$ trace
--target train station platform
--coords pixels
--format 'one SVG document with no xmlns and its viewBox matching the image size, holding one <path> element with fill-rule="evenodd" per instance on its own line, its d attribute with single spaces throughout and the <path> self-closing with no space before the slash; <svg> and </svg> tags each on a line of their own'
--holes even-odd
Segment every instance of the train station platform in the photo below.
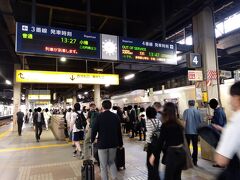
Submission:
<svg viewBox="0 0 240 180">
<path fill-rule="evenodd" d="M 22 136 L 18 136 L 17 132 L 12 132 L 11 124 L 0 127 L 0 172 L 0 179 L 13 180 L 57 180 L 61 179 L 66 180 L 81 180 L 81 168 L 82 160 L 72 156 L 73 149 L 70 143 L 55 140 L 54 136 L 50 129 L 49 131 L 43 130 L 40 143 L 36 143 L 35 136 L 33 128 L 28 125 L 24 127 Z M 136 139 L 129 139 L 125 134 L 124 140 L 124 144 L 126 156 L 126 170 L 119 171 L 119 179 L 136 180 L 147 180 L 147 170 L 145 164 L 146 158 L 146 154 L 143 150 L 144 142 L 140 142 Z M 183 172 L 182 179 L 185 180 L 209 180 L 214 179 L 218 171 L 218 169 L 213 168 L 211 162 L 200 159 L 199 162 L 199 167 L 189 170 Z M 100 180 L 99 173 L 99 168 L 96 164 L 95 168 L 96 180 Z M 162 164 L 161 167 L 160 173 L 163 177 L 164 168 Z"/>
</svg>

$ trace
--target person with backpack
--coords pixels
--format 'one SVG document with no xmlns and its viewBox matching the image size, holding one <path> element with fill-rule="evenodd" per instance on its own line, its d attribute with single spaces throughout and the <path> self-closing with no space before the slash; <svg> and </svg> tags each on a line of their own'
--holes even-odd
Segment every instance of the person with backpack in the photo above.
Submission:
<svg viewBox="0 0 240 180">
<path fill-rule="evenodd" d="M 185 134 L 187 141 L 187 142 L 189 146 L 191 141 L 192 142 L 193 150 L 192 157 L 193 163 L 196 167 L 197 166 L 198 156 L 198 134 L 197 130 L 199 126 L 202 122 L 202 117 L 199 111 L 194 107 L 195 105 L 195 100 L 189 100 L 188 102 L 189 108 L 184 111 L 183 116 L 184 123 L 185 127 Z"/>
<path fill-rule="evenodd" d="M 159 173 L 159 161 L 160 155 L 161 154 L 157 155 L 156 160 L 153 166 L 149 163 L 149 158 L 152 153 L 153 153 L 155 142 L 156 142 L 157 134 L 160 130 L 161 125 L 161 121 L 156 118 L 157 113 L 156 109 L 150 106 L 146 109 L 146 114 L 147 118 L 146 123 L 146 140 L 147 144 L 146 144 L 147 158 L 147 163 L 146 161 L 148 172 L 148 180 L 160 180 Z"/>
<path fill-rule="evenodd" d="M 81 138 L 83 130 L 84 130 L 83 121 L 81 117 L 81 113 L 80 108 L 81 107 L 79 103 L 76 103 L 74 106 L 74 111 L 71 116 L 70 128 L 70 132 L 71 130 L 73 134 L 73 141 L 76 147 L 74 153 L 73 151 L 73 155 L 75 158 L 78 154 L 77 153 L 79 152 L 80 159 L 83 159 L 83 156 L 80 144 L 80 140 L 82 140 Z"/>
<path fill-rule="evenodd" d="M 157 141 L 156 146 L 154 146 L 153 152 L 150 157 L 149 159 L 149 163 L 153 166 L 157 163 L 159 163 L 159 157 L 162 150 L 163 153 L 162 162 L 165 166 L 166 164 L 165 175 L 165 180 L 181 180 L 181 174 L 186 164 L 186 158 L 187 158 L 185 149 L 184 148 L 184 140 L 183 127 L 179 121 L 177 117 L 176 107 L 175 107 L 174 103 L 169 102 L 164 105 L 163 114 L 163 123 L 161 127 L 161 131 L 160 136 Z"/>
<path fill-rule="evenodd" d="M 90 107 L 90 110 L 88 114 L 87 123 L 85 131 L 86 131 L 86 135 L 84 141 L 84 159 L 89 159 L 93 158 L 91 156 L 91 134 L 92 128 L 95 122 L 97 117 L 99 114 L 98 110 L 97 112 L 96 109 L 96 105 L 93 103 L 91 103 L 89 107 Z"/>
</svg>

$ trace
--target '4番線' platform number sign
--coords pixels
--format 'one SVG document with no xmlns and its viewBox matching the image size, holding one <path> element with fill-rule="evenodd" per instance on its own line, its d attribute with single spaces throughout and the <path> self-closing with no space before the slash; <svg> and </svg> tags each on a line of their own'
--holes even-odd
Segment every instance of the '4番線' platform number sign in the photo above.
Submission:
<svg viewBox="0 0 240 180">
<path fill-rule="evenodd" d="M 91 33 L 65 29 L 49 27 L 22 23 L 17 23 L 16 28 L 16 52 L 19 53 L 35 54 L 44 55 L 61 56 L 81 58 L 100 59 L 100 35 L 95 33 Z"/>
<path fill-rule="evenodd" d="M 124 61 L 133 62 L 139 62 L 154 63 L 167 64 L 171 64 L 175 65 L 177 64 L 176 51 L 176 44 L 172 43 L 168 43 L 151 41 L 147 41 L 135 39 L 119 37 L 119 54 L 120 60 Z"/>
</svg>

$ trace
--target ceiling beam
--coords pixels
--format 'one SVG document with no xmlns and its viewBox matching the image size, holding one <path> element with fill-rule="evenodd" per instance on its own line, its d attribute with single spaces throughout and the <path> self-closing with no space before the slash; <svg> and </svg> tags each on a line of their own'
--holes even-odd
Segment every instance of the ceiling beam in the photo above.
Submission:
<svg viewBox="0 0 240 180">
<path fill-rule="evenodd" d="M 98 31 L 101 31 L 104 26 L 108 20 L 108 18 L 105 18 L 103 22 L 101 24 L 98 29 Z"/>
<path fill-rule="evenodd" d="M 51 26 L 52 22 L 53 9 L 51 7 L 49 10 L 49 16 L 48 25 Z"/>
<path fill-rule="evenodd" d="M 35 4 L 39 7 L 51 9 L 51 8 L 55 10 L 65 11 L 66 12 L 75 13 L 79 14 L 86 15 L 87 12 L 82 10 L 73 9 L 57 6 L 50 5 L 39 3 Z M 93 16 L 106 18 L 114 20 L 122 21 L 123 18 L 121 17 L 114 16 L 91 12 L 90 15 Z M 143 24 L 143 21 L 130 19 L 127 19 L 128 22 L 133 23 Z M 25 2 L 27 1 L 20 0 L 19 2 L 23 4 L 31 5 L 31 3 L 29 2 Z"/>
</svg>

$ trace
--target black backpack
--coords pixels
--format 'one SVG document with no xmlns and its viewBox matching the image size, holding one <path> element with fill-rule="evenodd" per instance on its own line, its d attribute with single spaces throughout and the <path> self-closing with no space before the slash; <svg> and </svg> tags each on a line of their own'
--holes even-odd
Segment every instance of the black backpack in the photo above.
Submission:
<svg viewBox="0 0 240 180">
<path fill-rule="evenodd" d="M 161 130 L 160 125 L 158 120 L 158 125 L 155 119 L 154 121 L 151 119 L 150 119 L 155 129 L 152 134 L 151 141 L 151 145 L 153 146 L 157 146 L 159 137 L 160 137 L 160 128 Z"/>
<path fill-rule="evenodd" d="M 80 115 L 77 111 L 76 114 L 77 112 L 77 117 L 75 123 L 77 129 L 79 129 L 79 130 L 84 128 L 83 121 L 81 117 L 81 113 Z"/>
</svg>

